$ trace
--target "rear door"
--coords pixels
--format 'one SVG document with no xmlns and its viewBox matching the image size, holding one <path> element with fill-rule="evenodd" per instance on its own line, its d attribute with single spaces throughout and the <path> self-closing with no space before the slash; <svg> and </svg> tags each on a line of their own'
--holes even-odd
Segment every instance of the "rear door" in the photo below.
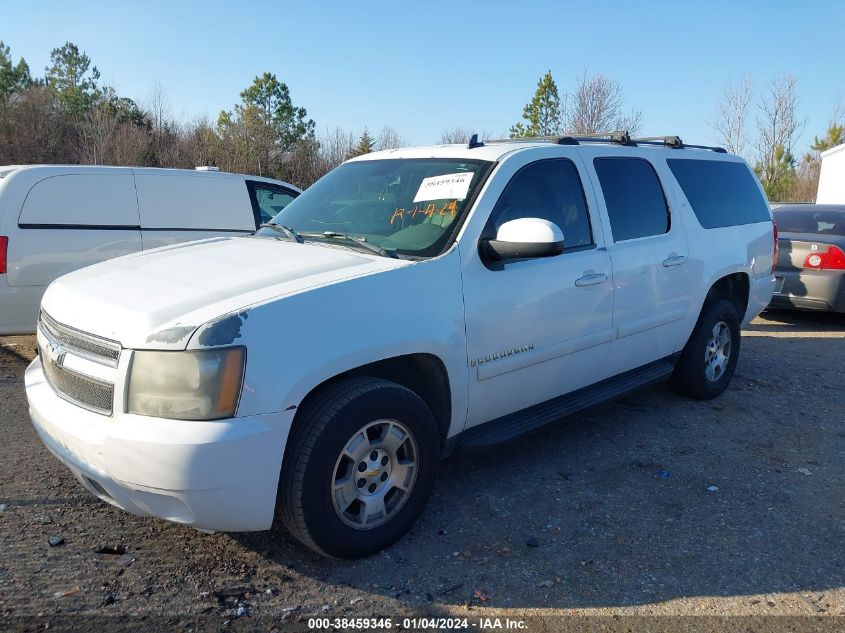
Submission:
<svg viewBox="0 0 845 633">
<path fill-rule="evenodd" d="M 45 286 L 58 277 L 79 268 L 105 260 L 141 250 L 141 241 L 138 210 L 131 170 L 115 168 L 99 174 L 73 173 L 51 176 L 35 183 L 26 195 L 18 217 L 18 231 L 9 242 L 9 260 L 12 264 L 6 275 L 10 286 Z"/>
<path fill-rule="evenodd" d="M 688 259 L 688 247 L 680 213 L 672 211 L 675 201 L 671 199 L 654 163 L 644 157 L 623 148 L 613 148 L 612 153 L 596 148 L 585 148 L 584 157 L 597 188 L 597 196 L 601 202 L 613 272 L 614 292 L 613 322 L 614 336 L 609 364 L 612 373 L 617 374 L 667 356 L 678 348 L 678 341 L 686 336 L 683 319 L 689 311 L 690 291 L 693 279 Z"/>
<path fill-rule="evenodd" d="M 242 176 L 216 173 L 155 170 L 135 169 L 134 174 L 140 213 L 141 229 L 144 250 L 175 243 L 197 240 L 224 235 L 231 236 L 250 234 L 256 230 L 255 218 L 247 189 Z"/>
</svg>

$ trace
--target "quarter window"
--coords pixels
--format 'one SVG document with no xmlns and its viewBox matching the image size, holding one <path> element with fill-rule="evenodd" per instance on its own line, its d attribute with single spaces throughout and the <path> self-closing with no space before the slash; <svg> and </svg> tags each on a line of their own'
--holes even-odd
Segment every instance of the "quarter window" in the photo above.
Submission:
<svg viewBox="0 0 845 633">
<path fill-rule="evenodd" d="M 275 187 L 265 186 L 259 183 L 253 183 L 251 186 L 260 215 L 260 223 L 267 223 L 297 197 L 291 192 Z"/>
<path fill-rule="evenodd" d="M 529 217 L 549 220 L 563 230 L 565 250 L 593 244 L 587 205 L 580 177 L 574 164 L 568 159 L 548 159 L 534 162 L 524 167 L 510 180 L 492 212 L 488 231 L 493 238 L 501 225 L 511 220 Z"/>
<path fill-rule="evenodd" d="M 670 226 L 670 216 L 663 189 L 652 165 L 644 159 L 624 157 L 594 158 L 594 165 L 603 193 L 615 242 L 668 233 Z"/>
<path fill-rule="evenodd" d="M 707 229 L 724 227 L 770 221 L 769 209 L 753 174 L 746 164 L 741 162 L 692 159 L 668 159 L 667 164 L 681 187 L 700 224 Z"/>
</svg>

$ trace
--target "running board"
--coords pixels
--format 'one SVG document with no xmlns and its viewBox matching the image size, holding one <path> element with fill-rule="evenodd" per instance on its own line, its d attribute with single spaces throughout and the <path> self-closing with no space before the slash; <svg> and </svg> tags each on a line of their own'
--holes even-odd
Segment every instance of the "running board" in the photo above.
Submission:
<svg viewBox="0 0 845 633">
<path fill-rule="evenodd" d="M 454 438 L 453 451 L 473 452 L 496 446 L 515 438 L 529 434 L 557 421 L 566 416 L 613 399 L 619 398 L 661 381 L 669 377 L 673 373 L 675 357 L 670 357 L 618 375 L 595 384 L 468 429 Z"/>
</svg>

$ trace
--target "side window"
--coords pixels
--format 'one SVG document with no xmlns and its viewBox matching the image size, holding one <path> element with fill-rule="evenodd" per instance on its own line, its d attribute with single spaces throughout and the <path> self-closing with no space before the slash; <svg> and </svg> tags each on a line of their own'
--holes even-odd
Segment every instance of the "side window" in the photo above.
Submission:
<svg viewBox="0 0 845 633">
<path fill-rule="evenodd" d="M 296 195 L 292 191 L 286 190 L 259 182 L 249 182 L 248 186 L 260 216 L 260 223 L 264 223 L 268 222 L 291 202 L 295 199 Z"/>
<path fill-rule="evenodd" d="M 692 159 L 667 159 L 667 164 L 681 187 L 700 224 L 707 229 L 770 221 L 769 209 L 752 172 L 746 164 L 741 162 Z"/>
<path fill-rule="evenodd" d="M 494 207 L 488 229 L 493 236 L 505 222 L 520 218 L 534 217 L 548 220 L 558 225 L 563 230 L 565 250 L 593 244 L 589 217 L 583 188 L 576 166 L 568 159 L 547 159 L 528 164 L 513 176 Z"/>
<path fill-rule="evenodd" d="M 645 159 L 629 157 L 594 158 L 594 165 L 603 193 L 615 242 L 668 233 L 670 226 L 670 216 L 663 189 L 652 165 Z"/>
</svg>

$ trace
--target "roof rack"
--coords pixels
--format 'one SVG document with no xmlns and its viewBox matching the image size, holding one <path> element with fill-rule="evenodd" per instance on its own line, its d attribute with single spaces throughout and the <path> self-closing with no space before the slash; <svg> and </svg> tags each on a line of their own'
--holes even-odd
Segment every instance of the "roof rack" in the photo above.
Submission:
<svg viewBox="0 0 845 633">
<path fill-rule="evenodd" d="M 631 139 L 631 144 L 658 145 L 669 147 L 673 149 L 684 149 L 686 148 L 707 150 L 719 153 L 727 153 L 724 147 L 689 144 L 685 144 L 679 136 L 663 136 L 661 137 L 643 137 Z"/>
<path fill-rule="evenodd" d="M 500 139 L 488 141 L 492 143 L 546 142 L 563 145 L 578 145 L 583 142 L 594 143 L 610 143 L 625 146 L 650 145 L 663 146 L 675 149 L 682 149 L 686 148 L 707 150 L 719 153 L 727 153 L 723 147 L 684 144 L 679 136 L 642 137 L 632 138 L 627 131 L 613 131 L 588 134 L 573 134 Z M 477 135 L 473 135 L 467 147 L 470 149 L 484 145 L 477 141 Z"/>
<path fill-rule="evenodd" d="M 515 138 L 499 139 L 488 142 L 503 143 L 536 142 L 540 141 L 553 143 L 563 145 L 576 145 L 580 142 L 603 142 L 614 143 L 622 145 L 628 145 L 631 139 L 627 131 L 613 131 L 609 132 L 600 132 L 588 134 L 579 134 L 553 135 Z"/>
</svg>

